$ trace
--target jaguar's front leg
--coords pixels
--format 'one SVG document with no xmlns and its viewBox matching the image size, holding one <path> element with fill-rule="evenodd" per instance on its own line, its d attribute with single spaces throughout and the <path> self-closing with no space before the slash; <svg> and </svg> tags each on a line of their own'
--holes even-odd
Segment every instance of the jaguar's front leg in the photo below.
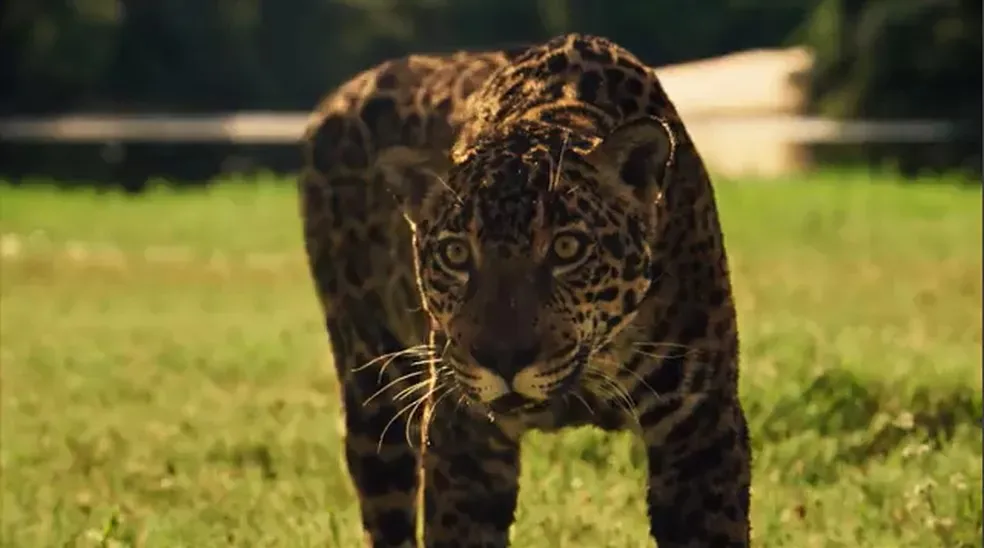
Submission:
<svg viewBox="0 0 984 548">
<path fill-rule="evenodd" d="M 456 548 L 465 547 L 504 548 L 508 546 L 509 529 L 513 522 L 517 501 L 520 464 L 518 442 L 507 439 L 495 430 L 495 426 L 480 418 L 469 416 L 462 413 L 457 424 L 434 435 L 423 456 L 424 484 L 424 539 L 426 548 Z"/>
<path fill-rule="evenodd" d="M 744 548 L 750 544 L 749 508 L 750 504 L 750 448 L 745 418 L 737 397 L 703 394 L 664 404 L 641 417 L 647 447 L 649 474 L 647 499 L 651 534 L 660 548 L 695 548 L 699 547 Z"/>
<path fill-rule="evenodd" d="M 415 548 L 417 544 L 415 527 L 416 515 L 414 506 L 417 487 L 418 453 L 406 441 L 406 424 L 396 403 L 382 396 L 368 401 L 380 388 L 379 374 L 375 369 L 360 367 L 366 360 L 360 357 L 368 355 L 359 351 L 351 355 L 335 351 L 336 363 L 344 364 L 338 370 L 345 375 L 341 388 L 343 397 L 343 413 L 345 424 L 344 451 L 347 468 L 358 496 L 366 546 L 373 548 Z M 345 348 L 338 334 L 342 332 L 342 322 L 328 322 L 338 348 Z M 390 366 L 395 369 L 411 367 L 403 360 L 395 360 Z"/>
</svg>

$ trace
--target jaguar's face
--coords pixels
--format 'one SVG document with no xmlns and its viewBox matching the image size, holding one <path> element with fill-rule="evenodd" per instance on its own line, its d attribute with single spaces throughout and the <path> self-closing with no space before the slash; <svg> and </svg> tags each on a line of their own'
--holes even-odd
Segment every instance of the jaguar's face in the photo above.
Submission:
<svg viewBox="0 0 984 548">
<path fill-rule="evenodd" d="M 420 288 L 429 310 L 449 343 L 442 356 L 467 396 L 500 411 L 539 404 L 577 387 L 587 363 L 594 353 L 632 319 L 650 283 L 648 275 L 651 256 L 644 219 L 616 201 L 605 200 L 597 187 L 563 184 L 550 191 L 541 192 L 511 188 L 507 181 L 463 195 L 442 222 L 417 237 Z"/>
<path fill-rule="evenodd" d="M 625 183 L 627 157 L 574 156 L 569 156 L 560 175 L 545 181 L 545 170 L 518 159 L 507 161 L 482 155 L 467 160 L 452 171 L 447 184 L 421 202 L 414 240 L 420 293 L 436 327 L 445 335 L 447 347 L 436 350 L 468 399 L 489 406 L 493 411 L 509 412 L 537 406 L 580 387 L 589 360 L 633 319 L 651 283 L 652 238 L 657 229 L 656 200 Z M 645 171 L 640 177 L 654 177 Z"/>
</svg>

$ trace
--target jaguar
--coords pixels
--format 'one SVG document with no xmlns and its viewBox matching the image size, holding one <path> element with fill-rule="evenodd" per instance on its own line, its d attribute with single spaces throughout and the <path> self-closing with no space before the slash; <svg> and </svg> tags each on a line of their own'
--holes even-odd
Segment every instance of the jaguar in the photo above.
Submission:
<svg viewBox="0 0 984 548">
<path fill-rule="evenodd" d="M 751 461 L 748 429 L 738 392 L 738 329 L 727 256 L 712 186 L 702 158 L 653 68 L 610 39 L 573 32 L 533 45 L 498 50 L 412 55 L 384 62 L 349 79 L 319 102 L 302 140 L 304 167 L 297 182 L 307 262 L 323 314 L 340 388 L 346 467 L 358 497 L 363 537 L 373 547 L 507 547 L 517 503 L 523 433 L 587 426 L 634 433 L 646 450 L 646 496 L 649 534 L 659 547 L 748 547 Z"/>
</svg>

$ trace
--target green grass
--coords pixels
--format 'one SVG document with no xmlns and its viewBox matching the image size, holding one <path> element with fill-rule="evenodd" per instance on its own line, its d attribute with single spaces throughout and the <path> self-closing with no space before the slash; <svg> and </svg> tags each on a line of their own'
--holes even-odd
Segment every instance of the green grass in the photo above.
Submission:
<svg viewBox="0 0 984 548">
<path fill-rule="evenodd" d="M 193 192 L 155 191 L 143 197 L 0 187 L 2 422 L 2 545 L 11 547 L 88 546 L 199 547 L 226 546 L 358 546 L 357 508 L 340 460 L 339 405 L 325 336 L 302 258 L 292 185 L 241 182 Z M 980 187 L 864 180 L 862 175 L 830 174 L 792 183 L 719 182 L 718 196 L 731 257 L 743 338 L 743 391 L 755 444 L 754 535 L 759 546 L 929 547 L 981 546 L 981 359 L 982 239 Z M 558 436 L 529 436 L 515 546 L 612 547 L 646 546 L 642 454 L 630 439 L 585 429 Z"/>
</svg>

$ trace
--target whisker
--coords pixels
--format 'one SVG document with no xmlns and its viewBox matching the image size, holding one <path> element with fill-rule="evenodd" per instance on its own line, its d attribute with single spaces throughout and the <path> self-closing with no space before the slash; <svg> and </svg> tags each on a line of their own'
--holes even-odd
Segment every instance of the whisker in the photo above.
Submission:
<svg viewBox="0 0 984 548">
<path fill-rule="evenodd" d="M 596 379 L 600 381 L 607 390 L 609 394 L 614 396 L 619 400 L 623 401 L 627 406 L 634 408 L 635 404 L 630 394 L 616 379 L 601 371 L 592 370 L 591 373 Z"/>
<path fill-rule="evenodd" d="M 412 439 L 412 434 L 414 417 L 421 408 L 427 406 L 432 397 L 432 390 L 428 390 L 428 392 L 422 397 L 417 400 L 410 406 L 410 410 L 404 421 L 404 427 L 405 441 L 409 447 L 414 447 L 414 443 Z"/>
<path fill-rule="evenodd" d="M 673 358 L 680 358 L 699 353 L 695 350 L 677 353 L 657 353 L 644 351 L 636 349 L 632 349 L 632 353 L 662 361 L 663 360 Z"/>
<path fill-rule="evenodd" d="M 416 367 L 430 362 L 436 359 L 433 348 L 429 346 L 414 353 L 418 359 L 409 363 L 409 367 Z M 383 376 L 386 370 L 395 358 L 392 358 L 380 367 L 377 382 L 381 382 Z"/>
<path fill-rule="evenodd" d="M 580 394 L 576 392 L 572 392 L 571 395 L 581 403 L 588 411 L 591 415 L 595 415 L 595 411 L 591 406 Z"/>
<path fill-rule="evenodd" d="M 436 403 L 434 395 L 444 389 L 442 395 L 448 392 L 445 388 L 445 384 L 436 382 L 428 390 L 424 397 L 417 400 L 406 419 L 405 426 L 405 439 L 410 447 L 414 446 L 411 436 L 411 432 L 413 424 L 413 417 L 418 411 L 422 412 L 419 425 L 420 431 L 421 447 L 423 447 L 427 438 L 427 433 L 426 428 L 436 408 Z"/>
<path fill-rule="evenodd" d="M 639 419 L 635 410 L 636 408 L 635 403 L 625 388 L 620 385 L 617 381 L 601 371 L 595 370 L 585 370 L 589 375 L 600 382 L 595 387 L 601 396 L 611 401 L 616 405 L 627 415 L 631 416 L 636 423 L 639 424 Z"/>
<path fill-rule="evenodd" d="M 377 453 L 380 451 L 386 434 L 391 426 L 395 422 L 405 413 L 406 413 L 427 399 L 429 395 L 428 393 L 424 393 L 421 397 L 407 404 L 394 414 L 384 427 L 380 435 L 377 446 Z"/>
<path fill-rule="evenodd" d="M 561 175 L 563 161 L 570 135 L 568 131 L 564 136 L 556 165 L 551 167 L 553 168 L 554 172 L 548 187 L 548 191 L 553 191 L 556 187 Z"/>
<path fill-rule="evenodd" d="M 634 417 L 634 420 L 638 421 L 633 407 L 624 401 L 624 398 L 616 391 L 612 389 L 605 384 L 600 384 L 595 387 L 596 392 L 599 396 L 603 397 L 625 415 Z"/>
<path fill-rule="evenodd" d="M 405 427 L 405 437 L 410 448 L 414 445 L 411 439 L 411 428 L 414 414 L 422 407 L 419 434 L 420 450 L 425 451 L 429 444 L 428 424 L 430 420 L 430 416 L 436 411 L 435 396 L 447 383 L 443 381 L 447 376 L 447 368 L 444 364 L 444 354 L 448 348 L 449 339 L 442 350 L 441 356 L 437 356 L 433 353 L 429 356 L 428 369 L 431 373 L 428 379 L 428 386 L 424 397 L 419 400 L 410 411 Z M 432 328 L 429 332 L 428 341 L 434 349 L 438 333 Z"/>
<path fill-rule="evenodd" d="M 639 373 L 623 365 L 619 370 L 623 371 L 636 379 L 641 384 L 653 394 L 656 398 L 660 398 L 661 396 L 658 391 L 653 388 Z"/>
<path fill-rule="evenodd" d="M 435 171 L 430 169 L 423 169 L 422 171 L 426 174 L 431 176 L 435 178 L 445 189 L 449 191 L 459 206 L 464 204 L 461 198 L 441 175 Z"/>
<path fill-rule="evenodd" d="M 386 353 L 371 359 L 361 365 L 354 368 L 353 371 L 360 371 L 380 362 L 386 360 L 391 360 L 407 354 L 420 353 L 426 350 L 430 351 L 430 345 L 424 344 L 421 344 L 412 346 L 392 352 Z"/>
<path fill-rule="evenodd" d="M 623 363 L 609 359 L 602 359 L 594 358 L 602 363 L 613 366 L 616 372 L 623 372 L 637 380 L 642 385 L 656 398 L 661 398 L 660 393 L 656 390 L 636 371 L 627 367 Z"/>
<path fill-rule="evenodd" d="M 414 371 L 400 376 L 394 379 L 379 389 L 363 402 L 364 407 L 381 394 L 398 383 L 429 373 L 426 371 Z"/>
<path fill-rule="evenodd" d="M 435 368 L 432 376 L 430 370 L 422 370 L 417 373 L 424 374 L 428 374 L 428 377 L 418 382 L 411 384 L 393 396 L 393 400 L 396 401 L 402 400 L 409 396 L 414 392 L 427 385 L 433 382 L 438 382 L 442 376 L 446 376 L 452 371 L 447 367 L 442 365 Z"/>
<path fill-rule="evenodd" d="M 352 372 L 359 372 L 378 363 L 383 362 L 379 369 L 377 379 L 377 383 L 382 382 L 383 376 L 388 366 L 395 360 L 403 356 L 412 355 L 417 357 L 424 356 L 433 356 L 433 348 L 425 344 L 421 344 L 378 356 L 357 367 L 353 368 Z"/>
<path fill-rule="evenodd" d="M 422 388 L 428 387 L 418 398 L 407 403 L 387 422 L 381 434 L 377 447 L 377 453 L 382 445 L 383 439 L 389 429 L 402 415 L 406 414 L 405 421 L 405 434 L 408 443 L 412 448 L 413 444 L 410 438 L 410 429 L 412 425 L 412 419 L 417 410 L 429 400 L 435 392 L 444 386 L 440 382 L 439 375 L 414 384 L 402 391 L 398 398 L 394 398 L 396 401 L 404 399 Z"/>
<path fill-rule="evenodd" d="M 649 342 L 641 341 L 632 343 L 632 347 L 649 348 L 661 348 L 665 347 L 680 348 L 695 351 L 696 349 L 686 344 L 671 342 Z"/>
<path fill-rule="evenodd" d="M 455 370 L 443 362 L 443 358 L 450 345 L 450 340 L 444 344 L 439 356 L 434 345 L 432 336 L 431 344 L 421 344 L 378 356 L 354 369 L 359 371 L 381 363 L 379 380 L 381 384 L 386 367 L 395 360 L 409 356 L 413 360 L 405 362 L 412 370 L 389 381 L 373 393 L 363 404 L 368 404 L 384 393 L 403 383 L 409 383 L 391 396 L 390 400 L 400 404 L 399 408 L 387 422 L 380 433 L 377 445 L 377 453 L 381 449 L 389 429 L 399 420 L 404 420 L 404 430 L 406 442 L 412 447 L 416 445 L 412 438 L 415 427 L 415 417 L 420 416 L 421 435 L 433 426 L 438 405 L 454 392 Z M 462 394 L 455 403 L 456 408 L 460 407 L 466 397 Z M 426 439 L 425 435 L 420 438 L 422 442 Z"/>
<path fill-rule="evenodd" d="M 421 370 L 428 371 L 432 368 L 431 367 L 441 363 L 442 358 L 432 354 L 431 355 L 409 363 L 408 366 L 411 367 L 418 367 L 424 365 L 428 367 Z"/>
<path fill-rule="evenodd" d="M 429 415 L 422 426 L 425 434 L 428 432 L 436 417 L 440 402 L 450 395 L 453 391 L 449 385 L 440 395 L 436 397 L 431 405 L 431 409 Z"/>
<path fill-rule="evenodd" d="M 405 399 L 422 388 L 433 382 L 433 380 L 429 375 L 428 378 L 412 384 L 408 386 L 396 394 L 393 398 L 394 401 L 399 401 Z"/>
</svg>

